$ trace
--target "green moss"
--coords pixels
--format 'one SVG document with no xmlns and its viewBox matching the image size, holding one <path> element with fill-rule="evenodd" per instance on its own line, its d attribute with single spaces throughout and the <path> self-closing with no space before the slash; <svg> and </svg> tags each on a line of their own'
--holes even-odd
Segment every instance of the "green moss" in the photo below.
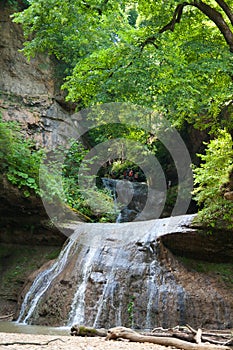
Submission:
<svg viewBox="0 0 233 350">
<path fill-rule="evenodd" d="M 184 257 L 179 257 L 179 259 L 185 267 L 189 270 L 194 271 L 208 275 L 216 278 L 220 282 L 224 283 L 227 287 L 232 288 L 233 286 L 233 265 L 230 263 L 213 263 L 191 259 Z"/>
<path fill-rule="evenodd" d="M 60 250 L 61 249 L 59 249 L 52 251 L 52 252 L 47 254 L 46 257 L 46 259 L 51 260 L 55 259 L 59 256 Z"/>
<path fill-rule="evenodd" d="M 0 294 L 1 298 L 10 298 L 15 299 L 17 295 L 28 275 L 39 268 L 47 261 L 53 259 L 58 256 L 59 252 L 57 247 L 45 246 L 25 246 L 9 244 L 0 244 L 0 281 L 1 289 Z"/>
<path fill-rule="evenodd" d="M 97 330 L 93 328 L 88 328 L 84 326 L 79 326 L 79 333 L 77 333 L 81 336 L 92 336 L 97 335 Z"/>
</svg>

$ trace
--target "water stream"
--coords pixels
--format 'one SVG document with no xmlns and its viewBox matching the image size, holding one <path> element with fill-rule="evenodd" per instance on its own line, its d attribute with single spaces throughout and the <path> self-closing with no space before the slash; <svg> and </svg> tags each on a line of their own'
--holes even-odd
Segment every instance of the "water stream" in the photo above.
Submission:
<svg viewBox="0 0 233 350">
<path fill-rule="evenodd" d="M 118 180 L 107 178 L 102 178 L 103 185 L 111 192 L 114 201 L 115 209 L 115 213 L 119 215 L 117 215 L 116 222 L 120 223 L 124 222 L 137 221 L 142 221 L 154 219 L 159 218 L 162 213 L 165 204 L 166 196 L 166 190 L 162 191 L 154 188 L 150 188 L 146 183 L 138 182 L 133 182 L 126 180 Z"/>
<path fill-rule="evenodd" d="M 57 260 L 52 266 L 38 274 L 32 285 L 30 289 L 26 295 L 22 304 L 21 309 L 16 323 L 28 324 L 27 323 L 37 306 L 38 302 L 42 296 L 47 290 L 53 281 L 61 272 L 63 270 L 69 256 L 71 250 L 74 244 L 73 238 L 68 240 L 67 244 L 65 246 L 62 250 Z"/>
<path fill-rule="evenodd" d="M 98 247 L 89 247 L 88 249 L 87 247 L 87 252 L 83 260 L 82 267 L 82 282 L 77 286 L 77 290 L 74 295 L 71 307 L 71 312 L 70 310 L 68 325 L 70 326 L 73 324 L 83 324 L 85 320 L 85 293 L 87 286 L 87 282 L 92 270 L 92 262 L 95 256 L 99 251 Z"/>
<path fill-rule="evenodd" d="M 50 327 L 46 326 L 30 325 L 14 322 L 5 321 L 1 321 L 0 324 L 0 332 L 9 333 L 16 333 L 31 334 L 52 335 L 66 335 L 66 336 L 70 335 L 70 327 Z"/>
</svg>

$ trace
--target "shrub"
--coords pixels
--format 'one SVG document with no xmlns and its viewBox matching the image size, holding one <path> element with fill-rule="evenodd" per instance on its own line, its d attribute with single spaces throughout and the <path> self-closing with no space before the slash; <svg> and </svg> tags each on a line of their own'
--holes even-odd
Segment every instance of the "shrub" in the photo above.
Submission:
<svg viewBox="0 0 233 350">
<path fill-rule="evenodd" d="M 31 140 L 26 138 L 21 134 L 19 125 L 14 122 L 8 122 L 0 121 L 0 172 L 6 174 L 8 180 L 13 184 L 22 189 L 25 196 L 28 197 L 32 192 L 38 194 L 40 193 L 39 188 L 39 169 L 41 161 L 44 155 L 44 150 L 36 150 L 34 144 Z"/>
<path fill-rule="evenodd" d="M 206 149 L 206 153 L 204 155 L 198 154 L 202 161 L 200 167 L 196 167 L 194 170 L 194 185 L 196 186 L 193 192 L 200 208 L 198 215 L 198 220 L 214 227 L 218 223 L 222 222 L 226 223 L 229 228 L 233 228 L 233 202 L 225 199 L 221 189 L 223 184 L 228 181 L 228 177 L 233 165 L 233 148 L 232 150 L 233 143 L 230 134 L 224 130 L 220 130 L 218 138 L 211 140 Z"/>
</svg>

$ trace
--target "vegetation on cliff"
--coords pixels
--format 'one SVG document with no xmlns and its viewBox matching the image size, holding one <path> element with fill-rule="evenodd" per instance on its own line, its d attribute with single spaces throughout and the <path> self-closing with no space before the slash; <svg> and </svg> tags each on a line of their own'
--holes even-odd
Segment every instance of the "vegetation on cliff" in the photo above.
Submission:
<svg viewBox="0 0 233 350">
<path fill-rule="evenodd" d="M 30 193 L 34 193 L 38 195 L 40 193 L 39 188 L 39 168 L 44 152 L 43 150 L 36 150 L 35 146 L 31 140 L 23 136 L 20 132 L 20 126 L 15 122 L 5 122 L 0 119 L 0 172 L 6 174 L 8 181 L 22 189 L 25 196 L 26 197 L 30 196 Z"/>
<path fill-rule="evenodd" d="M 53 154 L 54 159 L 59 152 L 66 152 L 66 157 L 65 162 L 62 166 L 63 180 L 63 186 L 62 190 L 57 181 L 60 169 L 57 166 L 56 161 L 51 162 L 53 170 L 49 173 L 42 167 L 43 161 L 46 156 L 47 151 L 44 149 L 37 149 L 35 144 L 30 138 L 26 138 L 20 129 L 20 125 L 16 122 L 8 122 L 0 120 L 0 173 L 4 175 L 10 183 L 21 189 L 24 196 L 28 197 L 32 195 L 42 196 L 51 202 L 58 199 L 63 201 L 71 207 L 95 221 L 101 220 L 113 220 L 114 218 L 110 205 L 110 197 L 103 191 L 99 190 L 99 199 L 102 205 L 106 205 L 106 210 L 107 214 L 103 217 L 92 210 L 88 202 L 83 195 L 79 188 L 77 179 L 78 169 L 87 152 L 81 143 L 71 143 L 68 151 L 61 147 Z M 46 180 L 43 187 L 41 186 L 40 179 L 40 171 L 46 172 L 42 178 Z"/>
<path fill-rule="evenodd" d="M 184 127 L 187 123 L 200 130 L 205 129 L 213 140 L 207 148 L 206 155 L 201 156 L 201 167 L 195 170 L 195 195 L 202 211 L 202 219 L 211 223 L 221 218 L 231 222 L 233 206 L 231 201 L 225 201 L 220 187 L 226 180 L 232 166 L 232 155 L 230 148 L 233 133 L 232 100 L 233 5 L 232 1 L 202 1 L 184 2 L 175 0 L 167 2 L 162 1 L 152 2 L 141 0 L 136 2 L 122 1 L 101 1 L 91 0 L 87 2 L 64 2 L 60 0 L 31 0 L 28 9 L 14 15 L 14 21 L 22 24 L 27 40 L 23 49 L 28 58 L 39 52 L 45 52 L 56 57 L 66 65 L 66 77 L 63 87 L 68 93 L 67 99 L 76 102 L 78 109 L 108 102 L 130 102 L 158 110 L 178 128 Z M 101 138 L 98 132 L 91 137 L 94 144 Z M 114 136 L 115 130 L 112 128 L 109 138 Z M 156 156 L 160 154 L 155 146 Z M 137 133 L 136 138 L 140 139 L 141 135 Z M 226 157 L 220 156 L 226 152 L 227 147 Z"/>
</svg>

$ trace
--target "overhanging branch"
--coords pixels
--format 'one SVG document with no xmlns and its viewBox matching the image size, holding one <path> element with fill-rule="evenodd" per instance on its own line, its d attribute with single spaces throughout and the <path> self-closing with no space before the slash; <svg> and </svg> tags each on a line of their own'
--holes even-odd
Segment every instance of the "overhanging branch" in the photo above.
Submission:
<svg viewBox="0 0 233 350">
<path fill-rule="evenodd" d="M 226 22 L 223 17 L 222 14 L 213 8 L 201 1 L 195 1 L 194 0 L 193 5 L 197 8 L 203 13 L 211 20 L 214 22 L 219 29 L 223 35 L 229 47 L 231 52 L 233 52 L 233 34 L 231 30 Z"/>
<path fill-rule="evenodd" d="M 175 25 L 175 24 L 180 22 L 182 16 L 183 10 L 185 6 L 190 5 L 189 3 L 185 2 L 183 3 L 178 5 L 175 10 L 172 20 L 159 31 L 159 33 L 162 33 L 168 30 L 174 31 Z"/>
<path fill-rule="evenodd" d="M 178 5 L 175 10 L 173 16 L 172 20 L 159 31 L 160 34 L 168 30 L 174 31 L 175 25 L 180 22 L 183 12 L 184 6 L 192 6 L 197 8 L 211 20 L 218 27 L 220 31 L 223 35 L 227 44 L 228 44 L 230 51 L 233 52 L 233 33 L 227 23 L 224 19 L 221 13 L 212 7 L 208 5 L 202 1 L 195 0 L 195 1 L 188 3 L 189 2 L 184 2 Z M 233 25 L 233 14 L 228 5 L 224 1 L 220 0 L 216 0 L 216 1 L 226 14 L 230 20 Z"/>
<path fill-rule="evenodd" d="M 220 0 L 216 0 L 216 1 L 218 4 L 223 10 L 229 19 L 232 25 L 233 25 L 233 13 L 228 5 L 225 1 Z"/>
</svg>

